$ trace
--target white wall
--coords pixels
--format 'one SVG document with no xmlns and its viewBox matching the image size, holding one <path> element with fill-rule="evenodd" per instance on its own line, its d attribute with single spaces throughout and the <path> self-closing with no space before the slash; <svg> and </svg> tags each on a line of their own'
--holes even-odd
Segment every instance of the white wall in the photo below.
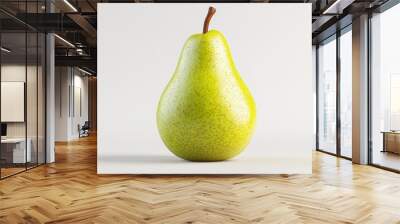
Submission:
<svg viewBox="0 0 400 224">
<path fill-rule="evenodd" d="M 55 141 L 67 141 L 79 138 L 78 128 L 78 124 L 83 125 L 84 122 L 88 120 L 88 78 L 81 72 L 75 68 L 69 67 L 56 67 L 55 96 L 55 136 Z M 76 105 L 82 105 L 80 114 L 79 108 Z M 80 93 L 81 97 L 77 97 Z"/>
<path fill-rule="evenodd" d="M 85 121 L 88 121 L 88 77 L 86 76 L 82 76 L 83 73 L 82 73 L 77 70 L 75 70 L 74 81 L 73 86 L 74 84 L 74 92 L 75 96 L 73 96 L 74 100 L 75 100 L 74 104 L 74 108 L 72 108 L 72 114 L 71 125 L 72 129 L 71 130 L 71 135 L 75 138 L 79 137 L 79 133 L 77 128 L 78 124 L 83 125 Z M 80 94 L 80 99 L 79 97 Z"/>
<path fill-rule="evenodd" d="M 56 67 L 55 70 L 55 141 L 66 141 L 70 138 L 68 137 L 69 129 L 68 118 L 69 116 L 69 99 L 68 90 L 70 82 L 69 67 Z"/>
</svg>

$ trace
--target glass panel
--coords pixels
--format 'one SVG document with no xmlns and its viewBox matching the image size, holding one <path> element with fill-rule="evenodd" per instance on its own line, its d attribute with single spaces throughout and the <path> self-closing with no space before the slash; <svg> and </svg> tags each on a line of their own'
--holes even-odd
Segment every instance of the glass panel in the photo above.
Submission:
<svg viewBox="0 0 400 224">
<path fill-rule="evenodd" d="M 351 158 L 352 156 L 352 34 L 351 30 L 341 35 L 340 40 L 340 66 L 341 70 L 340 75 L 340 108 L 341 112 L 340 116 L 341 122 L 341 155 Z"/>
<path fill-rule="evenodd" d="M 318 73 L 319 77 L 318 82 L 318 103 L 319 123 L 318 136 L 319 149 L 322 150 L 333 153 L 336 153 L 336 40 L 335 38 L 329 42 L 319 46 L 318 51 L 318 61 L 319 69 Z"/>
<path fill-rule="evenodd" d="M 374 15 L 371 21 L 372 25 L 372 66 L 372 110 L 371 114 L 372 122 L 372 163 L 393 169 L 400 170 L 400 90 L 400 65 L 399 61 L 400 55 L 400 32 L 398 32 L 398 23 L 400 20 L 400 5 L 397 5 L 392 8 L 380 14 Z"/>
<path fill-rule="evenodd" d="M 37 166 L 38 162 L 38 141 L 37 137 L 38 129 L 38 87 L 38 41 L 39 41 L 37 32 L 33 30 L 28 29 L 27 32 L 27 83 L 27 97 L 26 101 L 27 107 L 27 151 L 31 150 L 30 156 L 31 156 L 30 160 L 27 164 L 28 169 L 29 168 Z M 39 10 L 38 1 L 33 1 L 31 2 L 27 2 L 26 12 L 31 13 L 37 13 Z M 38 22 L 31 19 L 33 23 Z"/>
<path fill-rule="evenodd" d="M 27 149 L 31 151 L 30 156 L 30 160 L 27 164 L 28 168 L 33 167 L 37 165 L 37 160 L 38 156 L 37 151 L 38 150 L 37 137 L 38 128 L 37 123 L 37 110 L 38 110 L 37 106 L 38 90 L 37 86 L 38 72 L 38 66 L 37 68 L 38 58 L 37 56 L 38 52 L 37 45 L 38 37 L 36 32 L 27 33 L 28 43 L 28 49 L 27 78 L 27 109 L 26 107 L 27 113 Z"/>
<path fill-rule="evenodd" d="M 312 48 L 312 63 L 313 87 L 313 112 L 314 110 L 313 117 L 313 145 L 316 146 L 317 133 L 316 126 L 317 118 L 317 114 L 315 113 L 317 110 L 316 106 L 317 106 L 316 100 L 317 98 L 316 86 L 317 64 L 316 49 L 317 49 L 315 45 L 313 45 Z M 91 85 L 89 85 L 89 95 L 91 92 L 90 89 Z M 89 84 L 91 84 L 91 79 L 89 79 Z M 92 124 L 92 121 L 89 116 L 90 123 L 91 122 Z M 91 98 L 89 97 L 91 96 L 90 94 L 88 99 L 93 99 Z M 92 114 L 90 113 L 89 113 L 90 115 Z"/>
<path fill-rule="evenodd" d="M 0 60 L 1 70 L 1 124 L 2 138 L 0 146 L 0 179 L 25 170 L 29 168 L 45 162 L 45 65 L 45 44 L 46 42 L 44 33 L 39 33 L 23 23 L 10 17 L 0 11 L 0 32 L 1 56 Z M 45 12 L 45 0 L 35 1 L 0 1 L 0 7 L 14 14 L 31 13 L 41 13 Z M 34 21 L 36 17 L 28 18 L 33 24 L 39 21 Z"/>
<path fill-rule="evenodd" d="M 8 50 L 2 50 L 1 65 L 1 113 L 2 135 L 1 144 L 2 178 L 25 170 L 26 168 L 26 161 L 30 162 L 31 155 L 31 151 L 26 149 L 25 95 L 26 91 L 26 76 L 27 72 L 26 61 L 26 34 L 21 32 L 22 33 L 2 33 L 1 38 L 2 48 Z"/>
<path fill-rule="evenodd" d="M 39 40 L 38 51 L 38 103 L 38 163 L 41 164 L 45 163 L 45 61 L 46 57 L 45 50 L 45 35 L 40 33 L 38 36 Z"/>
</svg>

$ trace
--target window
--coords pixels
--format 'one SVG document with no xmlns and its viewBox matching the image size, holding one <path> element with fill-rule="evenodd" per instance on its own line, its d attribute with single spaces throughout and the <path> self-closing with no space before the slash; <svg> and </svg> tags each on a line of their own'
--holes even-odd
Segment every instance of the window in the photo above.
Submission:
<svg viewBox="0 0 400 224">
<path fill-rule="evenodd" d="M 400 65 L 399 61 L 400 55 L 400 33 L 398 30 L 398 26 L 400 19 L 400 5 L 397 5 L 381 13 L 373 15 L 371 19 L 371 48 L 372 69 L 371 74 L 371 109 L 370 113 L 371 125 L 371 134 L 372 146 L 370 155 L 370 159 L 373 164 L 397 170 L 400 170 L 400 75 Z"/>
<path fill-rule="evenodd" d="M 334 36 L 331 40 L 326 42 L 318 47 L 318 117 L 318 149 L 332 153 L 336 153 L 336 74 L 336 40 Z"/>
<path fill-rule="evenodd" d="M 317 83 L 318 89 L 317 94 L 318 134 L 318 150 L 326 152 L 350 159 L 352 156 L 352 26 L 349 25 L 318 45 L 317 57 L 318 77 Z"/>
<path fill-rule="evenodd" d="M 341 156 L 352 158 L 352 37 L 351 26 L 344 30 L 340 37 L 340 123 L 340 143 L 341 144 L 340 151 Z"/>
</svg>

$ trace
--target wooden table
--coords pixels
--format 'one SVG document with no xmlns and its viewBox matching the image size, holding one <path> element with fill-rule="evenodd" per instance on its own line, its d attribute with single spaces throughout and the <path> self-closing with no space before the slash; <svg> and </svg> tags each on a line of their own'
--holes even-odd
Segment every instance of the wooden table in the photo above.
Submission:
<svg viewBox="0 0 400 224">
<path fill-rule="evenodd" d="M 390 152 L 398 154 L 400 154 L 400 131 L 384 131 L 380 133 L 383 133 L 383 148 L 382 152 Z"/>
</svg>

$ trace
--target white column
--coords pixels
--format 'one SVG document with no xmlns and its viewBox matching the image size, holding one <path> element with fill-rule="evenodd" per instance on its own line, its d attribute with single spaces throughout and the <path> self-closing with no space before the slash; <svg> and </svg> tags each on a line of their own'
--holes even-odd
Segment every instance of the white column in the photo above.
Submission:
<svg viewBox="0 0 400 224">
<path fill-rule="evenodd" d="M 46 94 L 46 101 L 47 105 L 46 112 L 46 147 L 47 145 L 46 152 L 46 163 L 51 163 L 55 161 L 55 147 L 54 143 L 55 125 L 55 49 L 54 34 L 47 34 L 46 39 L 47 50 L 46 54 L 47 66 L 46 75 L 47 73 L 46 80 L 46 87 L 47 85 Z"/>
<path fill-rule="evenodd" d="M 361 16 L 353 20 L 352 29 L 352 58 L 353 68 L 352 87 L 352 92 L 353 96 L 352 103 L 352 159 L 354 163 L 361 164 L 368 164 L 368 15 L 362 15 Z"/>
<path fill-rule="evenodd" d="M 55 162 L 55 146 L 54 142 L 55 128 L 55 45 L 54 34 L 50 33 L 46 35 L 46 163 L 50 163 Z M 51 1 L 46 1 L 46 12 L 54 12 L 54 6 Z"/>
</svg>

